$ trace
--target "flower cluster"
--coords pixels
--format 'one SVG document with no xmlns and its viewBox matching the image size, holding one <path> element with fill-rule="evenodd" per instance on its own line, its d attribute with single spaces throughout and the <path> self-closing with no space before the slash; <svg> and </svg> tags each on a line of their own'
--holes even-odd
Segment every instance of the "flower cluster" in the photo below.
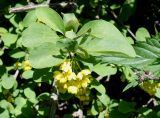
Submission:
<svg viewBox="0 0 160 118">
<path fill-rule="evenodd" d="M 65 60 L 60 66 L 59 71 L 55 71 L 53 77 L 55 78 L 57 87 L 60 93 L 65 93 L 67 92 L 74 95 L 82 101 L 89 100 L 89 96 L 90 92 L 88 88 L 88 86 L 91 81 L 91 71 L 87 69 L 85 69 L 81 71 L 77 74 L 74 73 L 72 69 L 71 61 L 69 60 Z"/>
<path fill-rule="evenodd" d="M 150 95 L 152 96 L 156 94 L 154 93 L 156 93 L 158 88 L 160 88 L 160 83 L 147 81 L 145 81 L 139 86 Z"/>
<path fill-rule="evenodd" d="M 25 60 L 23 63 L 23 68 L 25 71 L 33 69 L 32 68 L 32 67 L 29 61 L 30 60 Z"/>
<path fill-rule="evenodd" d="M 31 64 L 30 64 L 29 60 L 26 60 L 21 63 L 19 62 L 16 62 L 15 67 L 18 68 L 23 68 L 24 71 L 31 70 L 32 68 Z"/>
</svg>

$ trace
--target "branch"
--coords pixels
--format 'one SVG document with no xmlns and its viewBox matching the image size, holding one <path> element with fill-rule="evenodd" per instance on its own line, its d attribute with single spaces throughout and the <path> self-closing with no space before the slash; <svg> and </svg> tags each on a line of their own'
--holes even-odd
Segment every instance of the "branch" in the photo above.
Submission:
<svg viewBox="0 0 160 118">
<path fill-rule="evenodd" d="M 34 4 L 30 4 L 25 6 L 19 7 L 14 7 L 9 9 L 10 14 L 11 13 L 14 13 L 21 12 L 34 9 L 40 7 L 48 7 L 50 5 L 46 4 L 40 4 L 36 5 Z"/>
<path fill-rule="evenodd" d="M 79 108 L 77 112 L 76 110 L 72 115 L 74 117 L 83 118 L 83 111 L 80 109 Z"/>
<path fill-rule="evenodd" d="M 38 4 L 32 4 L 34 3 L 30 4 L 20 7 L 13 7 L 9 9 L 9 12 L 12 13 L 23 12 L 28 10 L 32 10 L 40 7 L 50 7 L 57 8 L 58 7 L 65 8 L 69 6 L 76 6 L 77 8 L 77 4 L 74 2 L 64 2 L 54 3 L 50 3 L 51 0 L 47 0 L 47 2 L 46 3 Z"/>
<path fill-rule="evenodd" d="M 134 40 L 136 40 L 136 37 L 132 31 L 127 27 L 119 20 L 117 15 L 116 15 L 114 11 L 109 8 L 109 10 L 108 10 L 112 15 L 118 22 L 118 23 L 124 27 L 125 29 L 126 27 L 127 32 L 131 35 Z"/>
<path fill-rule="evenodd" d="M 51 96 L 51 106 L 49 118 L 55 118 L 57 106 L 58 106 L 58 96 L 57 91 L 55 85 L 55 81 L 53 81 L 52 88 L 51 93 L 52 91 Z"/>
<path fill-rule="evenodd" d="M 13 76 L 14 79 L 16 79 L 19 73 L 19 70 L 16 70 L 15 74 Z"/>
</svg>

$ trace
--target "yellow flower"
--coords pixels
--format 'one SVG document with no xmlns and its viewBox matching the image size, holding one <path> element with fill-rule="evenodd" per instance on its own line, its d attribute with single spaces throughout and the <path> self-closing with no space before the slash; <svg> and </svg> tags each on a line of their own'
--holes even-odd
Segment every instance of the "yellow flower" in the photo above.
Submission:
<svg viewBox="0 0 160 118">
<path fill-rule="evenodd" d="M 67 78 L 59 71 L 55 71 L 54 74 L 54 76 L 53 77 L 58 81 L 61 83 L 63 83 L 67 82 Z"/>
<path fill-rule="evenodd" d="M 23 68 L 25 71 L 33 69 L 32 68 L 32 67 L 29 62 L 29 60 L 25 60 L 23 64 Z"/>
<path fill-rule="evenodd" d="M 59 71 L 55 71 L 53 77 L 54 78 L 57 80 L 60 80 L 63 76 L 63 74 Z"/>
<path fill-rule="evenodd" d="M 65 77 L 61 78 L 60 78 L 59 82 L 62 83 L 63 83 L 67 82 L 67 78 Z"/>
<path fill-rule="evenodd" d="M 77 74 L 77 78 L 80 80 L 82 80 L 84 77 L 89 76 L 90 76 L 91 72 L 89 69 L 85 69 L 83 70 Z"/>
<path fill-rule="evenodd" d="M 80 80 L 82 80 L 83 76 L 82 72 L 80 72 L 77 74 L 77 78 Z"/>
<path fill-rule="evenodd" d="M 81 71 L 83 75 L 84 74 L 86 76 L 91 74 L 91 71 L 89 69 L 85 69 Z"/>
<path fill-rule="evenodd" d="M 65 72 L 72 71 L 71 64 L 70 60 L 67 60 L 65 61 L 61 64 L 60 69 L 61 70 Z"/>
<path fill-rule="evenodd" d="M 18 68 L 22 66 L 22 63 L 18 62 L 16 62 L 15 67 Z"/>
<path fill-rule="evenodd" d="M 75 86 L 69 86 L 68 89 L 68 93 L 75 94 L 79 93 L 78 92 L 78 88 Z"/>
<path fill-rule="evenodd" d="M 84 89 L 85 88 L 88 86 L 88 82 L 84 80 L 81 81 L 81 85 Z"/>
<path fill-rule="evenodd" d="M 147 81 L 145 81 L 139 86 L 150 95 L 152 96 L 153 94 L 154 96 L 157 91 L 157 88 L 160 88 L 159 85 L 159 83 Z"/>
<path fill-rule="evenodd" d="M 68 87 L 69 86 L 65 83 L 63 86 L 64 89 L 67 89 Z"/>
<path fill-rule="evenodd" d="M 67 76 L 68 80 L 76 80 L 76 74 L 73 72 L 69 73 L 67 73 Z"/>
</svg>

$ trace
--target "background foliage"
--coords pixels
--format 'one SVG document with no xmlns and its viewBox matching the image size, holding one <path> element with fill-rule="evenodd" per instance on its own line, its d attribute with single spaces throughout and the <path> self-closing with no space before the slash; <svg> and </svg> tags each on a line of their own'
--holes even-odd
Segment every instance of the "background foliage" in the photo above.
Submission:
<svg viewBox="0 0 160 118">
<path fill-rule="evenodd" d="M 157 0 L 77 0 L 71 0 L 67 1 L 59 0 L 34 0 L 30 1 L 22 0 L 17 0 L 13 1 L 7 0 L 1 0 L 0 3 L 0 118 L 28 118 L 32 117 L 45 118 L 68 118 L 77 117 L 81 118 L 85 117 L 106 118 L 160 118 L 160 113 L 159 109 L 160 95 L 160 38 L 159 31 L 160 27 L 159 22 L 159 1 Z"/>
</svg>

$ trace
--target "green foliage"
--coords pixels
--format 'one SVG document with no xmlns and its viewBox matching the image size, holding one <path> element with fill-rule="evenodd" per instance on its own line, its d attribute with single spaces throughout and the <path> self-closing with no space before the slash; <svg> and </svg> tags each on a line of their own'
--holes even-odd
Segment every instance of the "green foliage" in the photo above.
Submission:
<svg viewBox="0 0 160 118">
<path fill-rule="evenodd" d="M 52 29 L 47 26 L 43 24 L 39 23 L 34 23 L 30 25 L 27 29 L 23 31 L 22 36 L 22 42 L 23 46 L 32 48 L 37 46 L 43 43 L 47 42 L 56 43 L 56 42 L 59 38 L 56 33 L 55 31 L 51 30 Z"/>
<path fill-rule="evenodd" d="M 62 33 L 63 35 L 64 31 L 64 24 L 59 14 L 53 10 L 49 8 L 37 8 L 36 11 L 35 10 L 38 20 L 39 21 L 44 23 L 50 27 L 54 30 Z"/>
<path fill-rule="evenodd" d="M 137 30 L 134 36 L 128 36 L 129 31 L 127 26 L 121 26 L 136 12 L 136 0 L 125 0 L 122 4 L 117 3 L 107 2 L 104 0 L 91 0 L 87 1 L 77 1 L 77 7 L 73 14 L 68 12 L 60 14 L 58 7 L 54 10 L 48 7 L 41 7 L 21 13 L 5 13 L 5 9 L 3 7 L 3 14 L 5 17 L 6 26 L 0 27 L 0 118 L 29 118 L 34 117 L 43 118 L 47 117 L 51 118 L 56 116 L 65 118 L 78 117 L 113 118 L 126 118 L 130 117 L 136 118 L 159 117 L 159 104 L 160 92 L 159 88 L 160 66 L 160 40 L 157 33 L 157 36 L 152 36 L 148 30 L 142 27 Z M 155 98 L 152 107 L 145 101 L 149 98 L 141 98 L 146 94 L 145 90 L 141 86 L 144 82 L 151 79 L 156 85 L 155 95 L 148 95 L 150 99 Z M 136 102 L 134 93 L 131 99 L 122 98 L 124 94 L 131 90 L 138 92 L 140 91 L 139 85 L 143 90 L 138 99 L 143 101 Z M 118 11 L 119 15 L 114 18 L 118 19 L 106 18 L 106 14 L 113 13 L 114 11 Z M 19 1 L 16 3 L 9 4 L 12 6 L 23 6 L 28 3 L 25 1 Z M 33 0 L 32 2 L 46 6 L 46 0 Z M 92 18 L 94 15 L 94 20 L 81 17 L 87 12 Z M 67 8 L 63 2 L 59 4 L 63 9 Z M 4 5 L 5 1 L 1 1 Z M 88 7 L 89 11 L 85 11 Z M 131 39 L 135 37 L 135 41 Z"/>
</svg>

